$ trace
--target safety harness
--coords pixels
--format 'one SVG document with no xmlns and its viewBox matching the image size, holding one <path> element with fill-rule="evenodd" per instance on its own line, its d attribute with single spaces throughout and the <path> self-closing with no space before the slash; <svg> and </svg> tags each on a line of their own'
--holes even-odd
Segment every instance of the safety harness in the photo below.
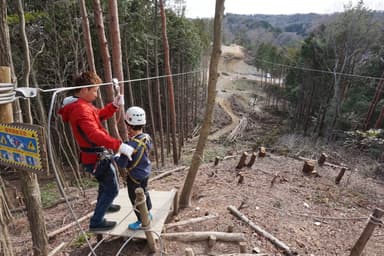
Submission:
<svg viewBox="0 0 384 256">
<path fill-rule="evenodd" d="M 139 164 L 143 157 L 146 151 L 148 156 L 148 149 L 146 144 L 147 140 L 147 136 L 143 133 L 138 136 L 142 135 L 144 135 L 138 138 L 135 137 L 131 139 L 133 141 L 137 143 L 137 145 L 134 151 L 133 152 L 132 156 L 138 153 L 139 151 L 139 155 L 137 158 L 131 166 L 126 168 L 128 177 L 135 183 L 140 185 L 140 181 L 139 181 L 132 177 L 132 176 L 130 173 L 133 169 L 137 167 L 138 163 Z M 138 151 L 141 147 L 143 150 Z"/>
<path fill-rule="evenodd" d="M 105 147 L 99 146 L 98 146 L 90 140 L 83 130 L 79 127 L 81 126 L 77 126 L 78 131 L 79 133 L 83 138 L 90 146 L 91 147 L 80 147 L 81 152 L 97 154 L 98 158 L 97 157 L 97 161 L 95 164 L 95 168 L 98 164 L 99 160 L 101 160 L 105 154 L 106 153 L 108 153 Z"/>
</svg>

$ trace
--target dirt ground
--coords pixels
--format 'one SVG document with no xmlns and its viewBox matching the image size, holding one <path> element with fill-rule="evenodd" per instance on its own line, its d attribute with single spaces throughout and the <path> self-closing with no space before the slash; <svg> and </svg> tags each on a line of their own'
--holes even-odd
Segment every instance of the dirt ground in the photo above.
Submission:
<svg viewBox="0 0 384 256">
<path fill-rule="evenodd" d="M 341 164 L 340 159 L 351 168 L 346 173 L 340 184 L 336 185 L 334 181 L 340 169 L 327 166 L 315 166 L 318 176 L 307 176 L 302 173 L 303 161 L 278 153 L 271 148 L 267 148 L 267 157 L 258 157 L 252 167 L 236 168 L 242 151 L 252 153 L 252 149 L 257 149 L 266 139 L 260 136 L 261 131 L 271 131 L 280 127 L 283 123 L 282 119 L 265 110 L 264 101 L 265 95 L 261 89 L 257 87 L 254 78 L 257 73 L 256 69 L 244 63 L 244 55 L 238 46 L 223 47 L 223 56 L 220 66 L 221 75 L 218 84 L 218 92 L 214 123 L 202 164 L 195 181 L 192 200 L 192 207 L 180 209 L 178 215 L 169 217 L 169 223 L 200 217 L 210 214 L 218 217 L 200 223 L 171 228 L 163 232 L 214 231 L 244 233 L 247 252 L 258 251 L 267 255 L 284 255 L 282 251 L 276 248 L 269 240 L 258 234 L 247 224 L 230 213 L 228 206 L 234 206 L 253 223 L 274 236 L 299 255 L 349 255 L 351 249 L 366 225 L 368 218 L 376 207 L 384 209 L 384 183 L 361 175 L 367 165 L 366 160 L 354 155 L 348 157 L 335 152 L 329 152 L 331 161 L 337 159 L 336 164 Z M 192 248 L 196 255 L 219 255 L 240 253 L 239 243 L 217 241 L 211 248 L 207 241 L 188 243 L 160 239 L 164 248 L 162 255 L 185 255 L 185 248 Z M 51 250 L 63 242 L 68 244 L 58 255 L 67 256 L 87 255 L 90 251 L 78 228 L 74 227 L 58 235 L 50 241 Z M 32 255 L 28 223 L 25 214 L 20 213 L 9 227 L 16 255 Z M 44 210 L 48 233 L 73 221 L 66 204 L 60 204 L 56 207 Z M 374 231 L 365 248 L 363 255 L 384 256 L 384 232 L 383 225 L 378 225 Z M 179 189 L 183 184 L 186 172 L 175 173 L 162 179 L 151 182 L 150 188 L 157 190 Z M 77 200 L 71 202 L 77 215 L 84 216 L 94 208 L 91 204 L 97 194 L 95 189 L 90 189 Z M 243 116 L 248 116 L 250 125 L 244 136 L 233 143 L 225 143 L 225 137 L 236 127 Z M 116 255 L 124 241 L 117 238 L 109 238 L 96 250 L 96 254 L 105 256 Z M 144 240 L 131 240 L 120 255 L 150 255 Z M 183 164 L 187 164 L 197 140 L 193 141 L 183 149 Z M 226 160 L 221 160 L 215 167 L 213 161 L 216 156 L 223 157 L 231 155 L 235 156 Z M 280 143 L 289 145 L 293 139 L 289 138 Z M 97 243 L 94 235 L 90 239 L 93 246 Z M 311 154 L 307 152 L 306 157 L 316 158 L 315 153 Z M 88 221 L 84 221 L 81 226 L 86 230 Z"/>
</svg>

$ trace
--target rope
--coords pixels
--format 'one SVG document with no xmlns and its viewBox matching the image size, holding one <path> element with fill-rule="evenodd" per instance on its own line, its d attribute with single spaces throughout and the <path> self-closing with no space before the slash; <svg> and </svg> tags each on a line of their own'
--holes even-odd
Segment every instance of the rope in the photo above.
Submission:
<svg viewBox="0 0 384 256">
<path fill-rule="evenodd" d="M 107 83 L 93 84 L 78 86 L 65 87 L 48 89 L 43 89 L 37 88 L 42 92 L 58 92 L 56 91 L 63 92 L 78 89 L 92 87 L 96 86 L 100 86 L 113 85 L 113 82 L 105 82 Z M 126 80 L 122 81 L 118 81 L 118 83 L 129 83 L 141 81 L 145 81 L 155 79 L 170 77 L 183 75 L 192 74 L 202 71 L 203 70 L 198 70 L 175 74 L 168 75 L 156 76 L 144 78 Z"/>
<path fill-rule="evenodd" d="M 55 100 L 57 93 L 61 92 L 62 91 L 58 90 L 53 93 L 51 101 L 50 106 L 48 117 L 48 124 L 47 128 L 48 132 L 48 141 L 47 139 L 48 145 L 48 152 L 50 157 L 52 161 L 52 165 L 55 176 L 59 189 L 63 196 L 68 207 L 69 207 L 71 214 L 75 220 L 81 232 L 84 236 L 87 243 L 90 249 L 92 254 L 95 256 L 97 256 L 92 246 L 91 245 L 86 233 L 83 229 L 69 201 L 62 184 L 56 167 L 55 159 L 53 155 L 53 151 L 51 137 L 51 131 L 50 127 L 52 115 L 53 108 Z"/>
<path fill-rule="evenodd" d="M 359 78 L 371 79 L 376 80 L 380 80 L 378 81 L 384 80 L 384 78 L 368 76 L 356 75 L 348 73 L 336 72 L 325 70 L 309 68 L 295 66 L 277 63 L 264 60 L 255 58 L 255 60 L 262 62 L 279 66 L 291 68 L 306 71 L 310 71 L 324 73 L 330 74 L 334 74 L 344 76 Z"/>
</svg>

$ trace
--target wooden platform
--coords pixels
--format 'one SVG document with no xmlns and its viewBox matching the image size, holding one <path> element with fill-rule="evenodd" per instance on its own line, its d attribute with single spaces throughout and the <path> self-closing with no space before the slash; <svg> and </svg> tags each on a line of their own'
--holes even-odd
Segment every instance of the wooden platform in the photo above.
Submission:
<svg viewBox="0 0 384 256">
<path fill-rule="evenodd" d="M 120 190 L 118 195 L 115 199 L 113 203 L 115 204 L 119 204 L 121 207 L 120 211 L 113 213 L 107 213 L 105 216 L 106 219 L 110 221 L 116 221 L 117 223 L 114 229 L 106 231 L 96 231 L 92 233 L 98 234 L 125 237 L 132 237 L 146 239 L 144 232 L 141 230 L 136 232 L 128 229 L 128 224 L 136 221 L 137 220 L 136 216 L 132 210 L 132 206 L 128 196 L 127 188 L 125 188 Z M 149 191 L 152 203 L 152 209 L 151 211 L 153 218 L 151 222 L 151 230 L 155 231 L 160 235 L 162 231 L 164 223 L 170 211 L 173 211 L 173 203 L 176 192 L 175 190 L 169 191 L 159 191 L 151 190 Z"/>
</svg>

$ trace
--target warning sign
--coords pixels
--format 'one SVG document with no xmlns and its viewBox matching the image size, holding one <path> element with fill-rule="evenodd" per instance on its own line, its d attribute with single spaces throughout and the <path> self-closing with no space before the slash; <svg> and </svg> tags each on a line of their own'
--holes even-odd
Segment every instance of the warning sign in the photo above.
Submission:
<svg viewBox="0 0 384 256">
<path fill-rule="evenodd" d="M 45 139 L 43 129 L 41 126 L 35 125 L 16 123 L 10 124 L 0 124 L 0 164 L 11 166 L 26 170 L 39 171 L 46 169 L 47 165 L 47 154 L 45 148 Z"/>
</svg>

